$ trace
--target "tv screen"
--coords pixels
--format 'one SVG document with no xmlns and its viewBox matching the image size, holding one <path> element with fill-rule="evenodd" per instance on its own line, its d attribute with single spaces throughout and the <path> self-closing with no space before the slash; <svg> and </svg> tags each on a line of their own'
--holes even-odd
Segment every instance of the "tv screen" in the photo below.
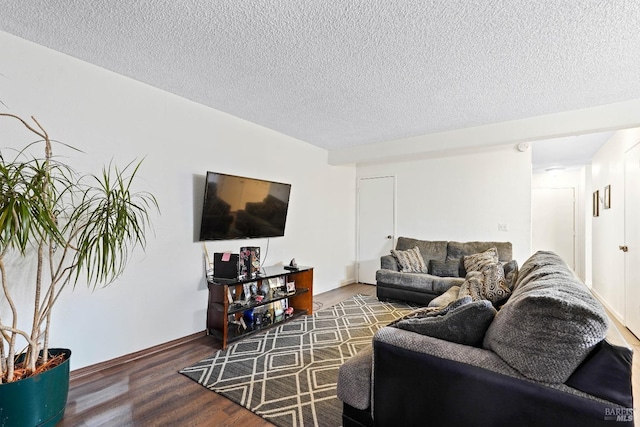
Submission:
<svg viewBox="0 0 640 427">
<path fill-rule="evenodd" d="M 200 241 L 255 238 L 283 236 L 288 208 L 291 185 L 263 180 L 212 172 L 207 172 L 200 235 Z"/>
</svg>

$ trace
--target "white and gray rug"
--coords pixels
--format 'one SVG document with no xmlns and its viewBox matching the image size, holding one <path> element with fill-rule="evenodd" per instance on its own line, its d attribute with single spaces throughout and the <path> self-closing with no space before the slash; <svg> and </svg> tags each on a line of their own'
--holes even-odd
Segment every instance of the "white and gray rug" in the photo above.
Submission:
<svg viewBox="0 0 640 427">
<path fill-rule="evenodd" d="M 232 400 L 280 427 L 341 426 L 342 403 L 336 397 L 337 370 L 348 359 L 370 343 L 375 332 L 392 321 L 403 316 L 416 307 L 407 304 L 380 302 L 373 296 L 357 295 L 332 307 L 316 311 L 312 316 L 305 316 L 249 337 L 179 372 L 204 386 Z"/>
</svg>

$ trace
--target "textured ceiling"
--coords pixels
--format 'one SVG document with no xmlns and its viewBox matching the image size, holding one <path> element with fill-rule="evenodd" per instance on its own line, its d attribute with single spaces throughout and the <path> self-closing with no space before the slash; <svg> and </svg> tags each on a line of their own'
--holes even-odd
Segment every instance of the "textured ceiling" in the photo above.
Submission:
<svg viewBox="0 0 640 427">
<path fill-rule="evenodd" d="M 0 0 L 0 29 L 7 32 L 329 150 L 578 109 L 640 98 L 640 2 L 636 0 L 451 0 L 377 1 L 321 0 L 146 0 L 129 2 L 110 0 Z"/>
</svg>

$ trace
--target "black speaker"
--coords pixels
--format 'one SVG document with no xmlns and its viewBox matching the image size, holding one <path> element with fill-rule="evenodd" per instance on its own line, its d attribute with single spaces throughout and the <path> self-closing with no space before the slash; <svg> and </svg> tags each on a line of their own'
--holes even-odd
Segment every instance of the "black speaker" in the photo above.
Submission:
<svg viewBox="0 0 640 427">
<path fill-rule="evenodd" d="M 213 259 L 214 265 L 214 269 L 213 273 L 214 279 L 234 279 L 238 277 L 239 254 L 225 253 L 214 253 Z"/>
</svg>

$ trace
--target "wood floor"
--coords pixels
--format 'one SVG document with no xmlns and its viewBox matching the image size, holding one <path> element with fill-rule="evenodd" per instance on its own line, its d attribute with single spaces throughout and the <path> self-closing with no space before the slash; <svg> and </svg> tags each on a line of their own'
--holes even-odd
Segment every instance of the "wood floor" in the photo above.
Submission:
<svg viewBox="0 0 640 427">
<path fill-rule="evenodd" d="M 637 406 L 640 398 L 640 340 L 618 321 L 610 315 L 614 322 L 626 341 L 632 346 L 634 353 L 633 357 L 632 376 L 632 385 L 634 402 L 634 406 Z M 640 411 L 634 415 L 634 424 L 636 427 L 640 427 Z"/>
<path fill-rule="evenodd" d="M 110 367 L 97 373 L 76 378 L 72 375 L 66 412 L 58 427 L 85 426 L 95 427 L 100 426 L 214 426 L 218 427 L 235 426 L 252 427 L 273 425 L 269 422 L 214 392 L 208 390 L 177 371 L 210 355 L 221 347 L 213 337 L 204 335 L 198 338 L 168 350 L 123 365 Z M 354 284 L 314 296 L 314 310 L 329 307 L 356 294 L 375 295 L 375 286 Z"/>
<path fill-rule="evenodd" d="M 220 348 L 219 343 L 210 336 L 203 335 L 195 339 L 165 351 L 126 364 L 109 367 L 97 373 L 76 378 L 72 376 L 66 413 L 58 427 L 84 426 L 101 426 L 213 426 L 220 427 L 235 426 L 252 427 L 273 425 L 260 417 L 178 373 L 180 369 L 206 357 Z M 358 293 L 375 295 L 375 286 L 354 284 L 314 296 L 315 310 L 331 306 Z M 625 338 L 634 347 L 633 377 L 634 401 L 638 403 L 640 395 L 640 341 L 625 328 L 618 324 Z"/>
</svg>

